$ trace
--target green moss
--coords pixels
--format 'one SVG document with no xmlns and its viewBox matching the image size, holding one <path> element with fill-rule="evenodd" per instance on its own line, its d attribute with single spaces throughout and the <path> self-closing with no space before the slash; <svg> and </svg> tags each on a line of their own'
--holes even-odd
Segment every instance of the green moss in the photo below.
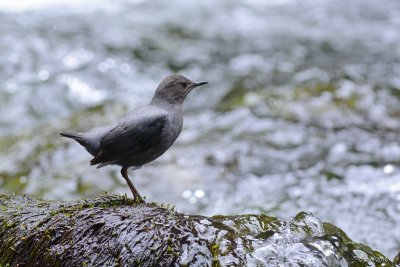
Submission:
<svg viewBox="0 0 400 267">
<path fill-rule="evenodd" d="M 336 93 L 337 87 L 335 84 L 331 83 L 319 83 L 315 85 L 314 85 L 299 87 L 295 88 L 293 92 L 294 101 L 295 100 L 301 100 L 305 98 L 315 97 L 320 96 L 324 93 L 328 92 L 332 94 Z"/>
<path fill-rule="evenodd" d="M 23 136 L 13 135 L 8 135 L 6 136 L 2 136 L 0 139 L 0 151 L 8 151 L 8 149 L 14 145 L 23 138 Z"/>
<path fill-rule="evenodd" d="M 167 253 L 174 256 L 175 257 L 179 257 L 179 253 L 175 251 L 174 250 L 171 246 L 167 246 Z"/>
<path fill-rule="evenodd" d="M 325 238 L 332 241 L 338 249 L 339 254 L 343 256 L 349 264 L 349 266 L 371 266 L 372 263 L 375 266 L 393 266 L 393 263 L 388 260 L 384 255 L 378 252 L 373 250 L 367 246 L 362 244 L 353 242 L 342 230 L 331 224 L 327 223 L 323 223 L 323 226 L 325 234 Z M 359 256 L 363 254 L 363 257 Z M 331 239 L 334 238 L 334 240 Z"/>
<path fill-rule="evenodd" d="M 210 249 L 211 253 L 213 257 L 213 262 L 214 262 L 218 261 L 219 263 L 219 245 L 217 244 L 213 244 Z"/>
<path fill-rule="evenodd" d="M 393 262 L 397 267 L 399 265 L 400 267 L 400 251 L 395 257 L 393 261 Z"/>
<path fill-rule="evenodd" d="M 331 95 L 331 102 L 334 106 L 339 107 L 345 107 L 353 110 L 357 108 L 357 104 L 360 98 L 360 97 L 357 93 L 353 93 L 346 97 L 338 96 L 337 92 L 338 86 L 334 83 L 317 83 L 319 84 L 312 85 L 302 86 L 294 88 L 291 100 L 296 102 L 318 97 L 322 95 L 327 93 Z"/>
<path fill-rule="evenodd" d="M 169 36 L 173 36 L 179 38 L 189 39 L 196 38 L 196 39 L 200 37 L 199 33 L 196 31 L 191 31 L 188 29 L 177 24 L 169 24 L 171 25 L 166 25 L 166 31 L 167 31 Z"/>
<path fill-rule="evenodd" d="M 326 235 L 331 235 L 336 237 L 339 236 L 345 242 L 351 242 L 351 239 L 346 235 L 344 231 L 343 231 L 339 228 L 329 223 L 325 223 L 327 222 L 323 223 L 323 228 Z"/>
<path fill-rule="evenodd" d="M 344 178 L 343 176 L 335 173 L 331 171 L 326 171 L 322 174 L 330 181 L 331 180 L 343 180 Z"/>
<path fill-rule="evenodd" d="M 243 105 L 244 105 L 245 101 L 245 96 L 248 90 L 244 85 L 242 82 L 238 82 L 226 93 L 220 101 L 217 108 L 218 111 L 223 112 L 231 110 L 238 106 Z"/>
</svg>

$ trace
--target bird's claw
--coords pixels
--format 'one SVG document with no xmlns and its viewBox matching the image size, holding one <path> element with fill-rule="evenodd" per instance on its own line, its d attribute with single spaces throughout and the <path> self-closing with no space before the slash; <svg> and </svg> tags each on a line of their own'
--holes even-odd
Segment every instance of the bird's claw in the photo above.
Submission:
<svg viewBox="0 0 400 267">
<path fill-rule="evenodd" d="M 134 197 L 134 201 L 139 204 L 145 204 L 146 203 L 144 199 L 139 195 L 135 195 Z"/>
</svg>

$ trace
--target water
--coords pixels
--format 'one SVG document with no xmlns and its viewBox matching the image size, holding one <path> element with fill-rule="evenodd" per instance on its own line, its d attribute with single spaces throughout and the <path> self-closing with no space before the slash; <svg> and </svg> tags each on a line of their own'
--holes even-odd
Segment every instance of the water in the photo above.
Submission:
<svg viewBox="0 0 400 267">
<path fill-rule="evenodd" d="M 210 85 L 191 93 L 186 102 L 184 129 L 176 144 L 160 159 L 131 174 L 138 190 L 151 201 L 174 203 L 180 212 L 209 215 L 216 214 L 263 213 L 287 219 L 301 211 L 311 211 L 319 218 L 341 227 L 353 240 L 364 243 L 392 258 L 399 250 L 400 234 L 395 231 L 400 225 L 400 102 L 400 5 L 396 0 L 316 1 L 244 1 L 234 4 L 229 1 L 204 1 L 194 4 L 176 0 L 177 8 L 171 8 L 171 2 L 121 1 L 113 4 L 77 5 L 0 13 L 0 183 L 2 192 L 28 193 L 48 199 L 75 199 L 97 195 L 104 190 L 108 192 L 130 193 L 116 166 L 98 170 L 88 166 L 89 156 L 79 145 L 58 136 L 60 129 L 87 129 L 113 121 L 137 105 L 147 103 L 159 81 L 171 72 L 179 72 L 195 80 L 208 80 Z"/>
</svg>

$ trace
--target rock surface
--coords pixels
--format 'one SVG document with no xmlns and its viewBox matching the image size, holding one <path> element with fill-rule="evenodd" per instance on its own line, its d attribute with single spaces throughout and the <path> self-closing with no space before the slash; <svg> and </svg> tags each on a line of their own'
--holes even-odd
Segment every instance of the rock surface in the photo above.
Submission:
<svg viewBox="0 0 400 267">
<path fill-rule="evenodd" d="M 211 217 L 181 214 L 168 207 L 156 203 L 138 204 L 124 196 L 116 195 L 105 195 L 93 199 L 76 202 L 53 202 L 40 200 L 25 196 L 0 195 L 0 266 L 284 266 L 394 266 L 386 257 L 364 245 L 352 241 L 338 228 L 328 223 L 322 223 L 310 213 L 301 212 L 288 222 L 264 215 L 215 216 Z"/>
</svg>

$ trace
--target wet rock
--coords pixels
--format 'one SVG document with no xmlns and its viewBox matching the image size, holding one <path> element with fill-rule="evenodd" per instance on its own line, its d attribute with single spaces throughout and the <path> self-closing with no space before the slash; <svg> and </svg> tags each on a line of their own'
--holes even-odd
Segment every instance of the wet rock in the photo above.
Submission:
<svg viewBox="0 0 400 267">
<path fill-rule="evenodd" d="M 400 251 L 395 257 L 393 261 L 393 263 L 397 266 L 399 266 L 400 264 Z"/>
<path fill-rule="evenodd" d="M 181 214 L 168 207 L 156 203 L 138 204 L 124 196 L 116 195 L 105 195 L 92 199 L 76 202 L 53 202 L 40 200 L 25 196 L 0 195 L 0 266 L 266 266 L 395 266 L 381 254 L 364 245 L 353 242 L 337 227 L 320 221 L 310 213 L 300 213 L 290 221 L 285 221 L 264 215 L 215 216 L 211 217 Z"/>
</svg>

